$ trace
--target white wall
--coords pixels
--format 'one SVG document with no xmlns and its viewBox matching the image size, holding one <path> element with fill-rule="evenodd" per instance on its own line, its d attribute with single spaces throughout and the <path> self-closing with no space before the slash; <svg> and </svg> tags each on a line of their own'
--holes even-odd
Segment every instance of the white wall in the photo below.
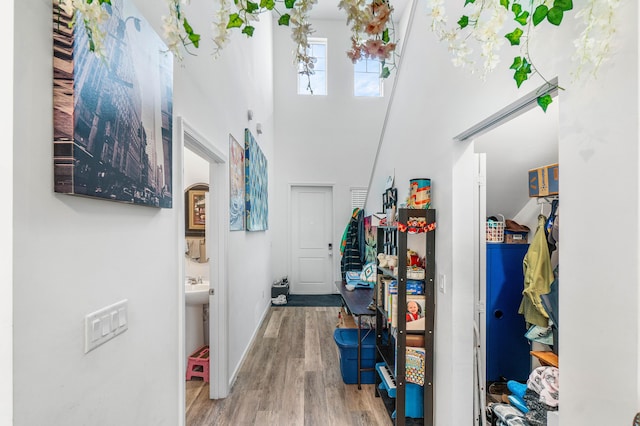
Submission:
<svg viewBox="0 0 640 426">
<path fill-rule="evenodd" d="M 275 197 L 273 231 L 280 237 L 273 240 L 273 280 L 289 274 L 289 260 L 287 255 L 289 198 L 289 185 L 310 183 L 334 184 L 333 246 L 334 250 L 334 279 L 340 279 L 340 257 L 338 249 L 343 232 L 351 216 L 350 189 L 354 187 L 366 188 L 374 158 L 393 81 L 393 76 L 384 82 L 384 98 L 357 98 L 353 96 L 353 66 L 345 53 L 350 47 L 350 32 L 344 21 L 324 20 L 313 22 L 314 37 L 326 37 L 328 41 L 328 96 L 297 96 L 297 69 L 292 63 L 292 52 L 294 45 L 288 28 L 274 28 L 275 104 L 276 142 Z M 367 210 L 367 214 L 380 211 L 382 207 L 381 191 L 376 205 Z"/>
<path fill-rule="evenodd" d="M 4 155 L 0 156 L 0 180 L 4 183 L 5 193 L 0 215 L 0 253 L 4 254 L 0 258 L 0 342 L 0 375 L 3 379 L 0 385 L 0 424 L 10 424 L 13 416 L 13 329 L 12 325 L 13 319 L 13 165 L 13 145 L 9 143 L 4 143 Z M 0 125 L 7 141 L 13 140 L 13 66 L 6 66 L 1 68 L 0 74 L 1 90 L 4 95 L 1 102 L 3 113 L 0 117 Z M 5 53 L 12 65 L 14 53 L 13 19 L 14 1 L 5 2 L 5 11 L 0 18 L 0 36 L 5 42 Z"/>
<path fill-rule="evenodd" d="M 14 405 L 15 425 L 39 424 L 94 425 L 133 424 L 179 425 L 179 396 L 185 373 L 179 366 L 178 317 L 180 241 L 178 224 L 183 215 L 175 209 L 156 209 L 62 195 L 53 193 L 52 152 L 52 77 L 51 2 L 39 0 L 15 2 L 15 29 L 30 28 L 16 35 L 15 51 L 30 53 L 16 56 L 14 123 L 14 276 L 13 297 L 14 341 Z M 234 37 L 234 47 L 215 63 L 207 50 L 208 18 L 199 13 L 191 19 L 194 28 L 203 33 L 203 46 L 197 57 L 188 56 L 174 68 L 174 118 L 182 117 L 223 152 L 228 152 L 228 133 L 241 139 L 246 123 L 246 110 L 251 107 L 266 130 L 258 139 L 268 159 L 273 159 L 273 103 L 270 22 L 263 22 L 257 28 L 268 36 L 250 40 Z M 246 308 L 229 312 L 229 323 L 233 326 L 228 349 L 230 370 L 235 371 L 269 302 L 266 296 L 270 281 L 269 232 L 257 233 L 233 233 L 229 238 L 229 303 Z M 126 297 L 129 301 L 129 330 L 90 353 L 83 354 L 84 315 Z M 135 3 L 156 29 L 160 28 L 165 5 L 154 0 L 136 0 Z M 174 143 L 174 189 L 182 186 L 179 144 Z M 9 172 L 2 166 L 2 176 Z"/>
<path fill-rule="evenodd" d="M 548 78 L 558 73 L 565 92 L 561 92 L 560 147 L 562 213 L 561 278 L 561 421 L 567 425 L 626 424 L 637 410 L 638 308 L 638 194 L 637 7 L 636 2 L 626 2 L 619 8 L 618 42 L 615 59 L 604 67 L 599 79 L 583 86 L 570 83 L 567 78 L 570 64 L 563 61 L 573 53 L 572 40 L 578 36 L 573 25 L 563 25 L 563 33 L 554 30 L 543 36 L 538 58 L 549 59 Z M 419 8 L 410 38 L 405 48 L 405 61 L 398 83 L 394 109 L 374 177 L 373 192 L 378 192 L 391 166 L 396 164 L 396 179 L 400 201 L 408 194 L 408 179 L 415 177 L 432 177 L 432 202 L 437 211 L 437 273 L 447 275 L 447 293 L 437 293 L 436 380 L 436 423 L 440 426 L 470 424 L 472 409 L 472 317 L 473 225 L 470 209 L 473 196 L 473 178 L 467 172 L 472 165 L 470 144 L 452 142 L 453 137 L 521 96 L 512 82 L 510 73 L 498 69 L 484 83 L 462 70 L 452 68 L 445 45 L 435 41 L 423 8 Z M 613 211 L 616 222 L 630 225 L 624 234 L 598 229 L 600 218 Z M 605 350 L 588 352 L 583 349 L 589 342 L 602 342 Z M 531 90 L 542 82 L 535 78 L 524 90 Z"/>
<path fill-rule="evenodd" d="M 638 293 L 639 289 L 638 264 L 638 198 L 640 194 L 638 184 L 638 116 L 638 2 L 626 1 L 618 9 L 617 37 L 612 61 L 604 65 L 598 78 L 585 84 L 569 84 L 561 100 L 559 160 L 564 170 L 560 172 L 561 215 L 560 276 L 560 359 L 562 384 L 560 420 L 562 424 L 628 424 L 638 410 Z M 602 216 L 611 218 L 623 232 L 611 232 L 605 228 L 600 228 Z M 585 350 L 585 343 L 602 343 L 602 352 Z M 568 57 L 573 47 L 565 44 L 559 54 Z M 562 62 L 562 75 L 566 75 L 568 64 Z M 595 383 L 599 392 L 592 392 Z"/>
</svg>

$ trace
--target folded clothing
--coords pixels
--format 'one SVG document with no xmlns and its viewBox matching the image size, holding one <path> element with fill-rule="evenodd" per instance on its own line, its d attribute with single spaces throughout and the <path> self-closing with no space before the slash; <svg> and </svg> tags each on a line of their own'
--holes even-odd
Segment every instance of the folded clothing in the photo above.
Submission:
<svg viewBox="0 0 640 426">
<path fill-rule="evenodd" d="M 360 280 L 361 271 L 347 271 L 345 275 L 346 282 L 347 284 L 356 285 Z"/>
<path fill-rule="evenodd" d="M 532 371 L 527 382 L 527 387 L 539 395 L 539 402 L 551 407 L 557 407 L 559 403 L 559 369 L 552 366 L 541 366 Z"/>
<path fill-rule="evenodd" d="M 498 420 L 494 423 L 499 426 L 529 426 L 529 425 L 523 413 L 519 410 L 513 406 L 509 404 L 499 403 L 491 404 L 492 415 Z"/>
</svg>

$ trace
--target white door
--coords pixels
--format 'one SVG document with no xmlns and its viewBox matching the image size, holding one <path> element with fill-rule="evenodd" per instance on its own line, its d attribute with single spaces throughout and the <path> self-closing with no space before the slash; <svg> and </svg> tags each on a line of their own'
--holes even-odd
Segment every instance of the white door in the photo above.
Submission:
<svg viewBox="0 0 640 426">
<path fill-rule="evenodd" d="M 332 272 L 333 255 L 332 238 L 332 219 L 333 215 L 332 200 L 332 186 L 291 186 L 291 211 L 290 232 L 291 274 L 289 278 L 291 294 L 330 294 L 334 292 Z"/>
</svg>

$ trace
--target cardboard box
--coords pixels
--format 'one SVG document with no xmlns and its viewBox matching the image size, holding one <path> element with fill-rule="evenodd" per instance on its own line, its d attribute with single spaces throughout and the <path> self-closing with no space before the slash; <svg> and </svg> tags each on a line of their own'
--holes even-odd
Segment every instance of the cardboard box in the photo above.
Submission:
<svg viewBox="0 0 640 426">
<path fill-rule="evenodd" d="M 516 231 L 504 230 L 505 241 L 504 242 L 508 244 L 528 244 L 528 232 L 524 232 Z"/>
<path fill-rule="evenodd" d="M 542 197 L 559 194 L 559 170 L 558 163 L 556 163 L 529 170 L 528 174 L 529 178 L 529 197 Z"/>
</svg>

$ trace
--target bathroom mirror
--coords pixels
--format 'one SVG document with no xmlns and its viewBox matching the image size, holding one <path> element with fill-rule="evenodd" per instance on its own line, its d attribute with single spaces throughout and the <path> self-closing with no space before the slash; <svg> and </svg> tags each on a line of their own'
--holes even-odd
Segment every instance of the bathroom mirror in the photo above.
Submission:
<svg viewBox="0 0 640 426">
<path fill-rule="evenodd" d="M 209 189 L 208 184 L 193 184 L 185 190 L 185 234 L 189 237 L 204 237 L 205 235 L 206 212 L 205 203 L 205 196 Z"/>
</svg>

